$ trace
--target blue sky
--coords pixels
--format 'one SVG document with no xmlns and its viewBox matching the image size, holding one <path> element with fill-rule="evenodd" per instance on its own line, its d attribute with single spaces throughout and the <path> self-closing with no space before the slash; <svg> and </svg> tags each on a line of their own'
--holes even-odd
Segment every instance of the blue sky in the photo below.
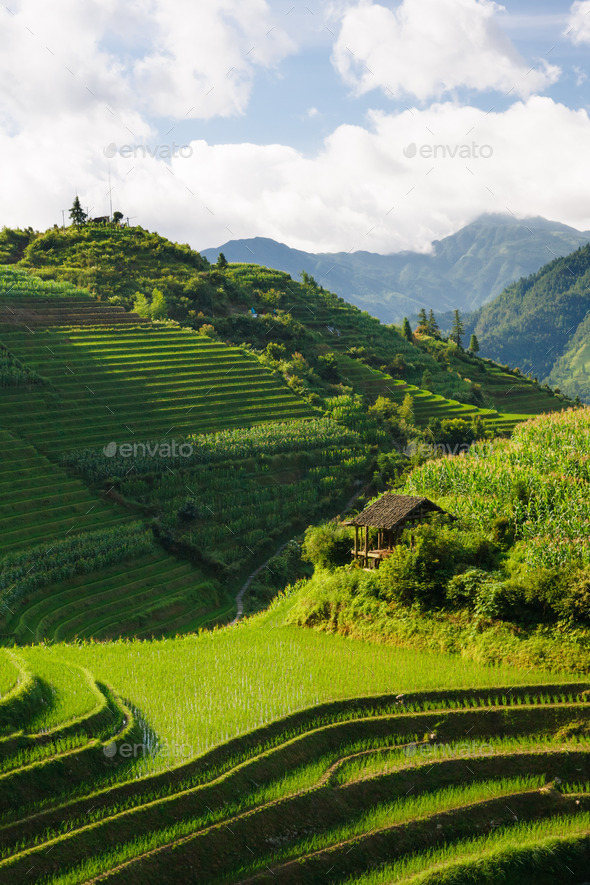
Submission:
<svg viewBox="0 0 590 885">
<path fill-rule="evenodd" d="M 240 116 L 185 123 L 180 129 L 184 139 L 203 138 L 213 144 L 249 142 L 257 144 L 286 143 L 310 155 L 317 151 L 327 135 L 342 123 L 362 125 L 369 110 L 379 109 L 386 113 L 404 110 L 411 97 L 397 100 L 377 90 L 358 97 L 343 82 L 330 60 L 334 38 L 327 30 L 322 18 L 316 24 L 303 4 L 298 4 L 290 15 L 306 36 L 305 44 L 295 55 L 286 57 L 275 71 L 257 71 L 247 112 Z M 542 93 L 575 109 L 590 107 L 588 82 L 580 80 L 580 75 L 590 76 L 590 54 L 587 47 L 578 47 L 560 35 L 567 30 L 570 2 L 509 2 L 498 19 L 517 50 L 532 63 L 545 58 L 563 68 L 563 75 L 557 82 Z M 486 111 L 492 106 L 503 110 L 512 103 L 510 99 L 491 90 L 484 92 L 465 88 L 459 91 L 460 99 Z M 157 129 L 162 138 L 168 128 L 167 121 Z M 314 107 L 319 113 L 311 117 L 307 114 Z M 399 4 L 384 4 L 394 9 Z M 290 9 L 293 3 L 282 4 Z M 326 16 L 332 26 L 332 17 Z"/>
<path fill-rule="evenodd" d="M 215 5 L 201 0 L 53 0 L 20 0 L 0 11 L 0 149 L 4 161 L 0 169 L 2 224 L 43 228 L 60 221 L 76 190 L 93 215 L 108 213 L 108 177 L 110 171 L 114 206 L 144 226 L 201 249 L 238 237 L 267 236 L 308 251 L 429 249 L 432 240 L 446 236 L 485 212 L 510 212 L 519 217 L 540 215 L 583 229 L 590 228 L 590 180 L 585 167 L 590 150 L 590 0 L 494 3 L 490 0 L 330 0 L 323 2 L 280 0 L 226 0 Z"/>
</svg>

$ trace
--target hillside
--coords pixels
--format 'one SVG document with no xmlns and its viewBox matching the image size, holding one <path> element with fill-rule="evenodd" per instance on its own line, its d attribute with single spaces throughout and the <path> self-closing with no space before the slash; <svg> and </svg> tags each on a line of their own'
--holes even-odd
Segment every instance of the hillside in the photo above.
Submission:
<svg viewBox="0 0 590 885">
<path fill-rule="evenodd" d="M 586 312 L 585 318 L 580 322 L 564 350 L 563 355 L 557 358 L 552 368 L 548 378 L 550 384 L 563 390 L 574 396 L 578 396 L 584 402 L 590 402 L 590 318 Z"/>
<path fill-rule="evenodd" d="M 0 269 L 0 344 L 3 358 L 0 388 L 3 453 L 1 462 L 0 629 L 5 643 L 47 639 L 172 633 L 231 616 L 242 579 L 281 542 L 304 528 L 311 517 L 333 511 L 366 472 L 366 454 L 359 437 L 341 427 L 312 420 L 318 413 L 251 354 L 167 322 L 154 322 L 98 300 L 68 283 L 43 282 L 21 270 Z M 335 460 L 332 449 L 349 458 L 344 466 Z M 308 456 L 298 454 L 304 438 Z"/>
<path fill-rule="evenodd" d="M 460 517 L 458 522 L 416 527 L 378 571 L 336 566 L 317 568 L 313 578 L 287 590 L 267 610 L 231 628 L 159 640 L 56 644 L 0 650 L 0 845 L 0 883 L 13 883 L 31 875 L 43 885 L 107 882 L 264 882 L 271 875 L 281 882 L 385 882 L 464 883 L 472 882 L 547 883 L 562 881 L 565 866 L 582 882 L 590 855 L 590 753 L 588 718 L 590 639 L 588 598 L 589 418 L 584 409 L 542 417 L 518 428 L 513 438 L 482 447 L 463 458 L 430 460 L 410 475 L 405 490 L 433 496 Z"/>
<path fill-rule="evenodd" d="M 588 457 L 590 450 L 590 417 L 584 408 L 540 417 L 517 427 L 511 439 L 478 444 L 462 457 L 431 459 L 411 472 L 400 491 L 437 502 L 456 522 L 443 518 L 407 532 L 377 571 L 341 567 L 326 571 L 314 553 L 312 529 L 309 551 L 317 566 L 315 577 L 292 596 L 291 622 L 359 637 L 401 641 L 409 629 L 415 642 L 486 658 L 504 657 L 533 665 L 553 659 L 553 664 L 588 667 L 590 648 L 590 607 L 588 603 L 590 548 L 586 528 L 590 515 Z M 564 635 L 564 643 L 554 642 L 561 630 Z"/>
<path fill-rule="evenodd" d="M 564 258 L 556 258 L 536 273 L 511 285 L 495 300 L 481 309 L 471 320 L 480 342 L 482 352 L 496 360 L 505 361 L 552 383 L 568 393 L 588 402 L 590 394 L 586 356 L 587 327 L 584 322 L 590 307 L 590 246 L 585 246 Z"/>
<path fill-rule="evenodd" d="M 513 281 L 537 271 L 553 255 L 565 255 L 588 242 L 590 234 L 559 223 L 536 218 L 518 220 L 508 215 L 485 215 L 448 237 L 432 243 L 431 254 L 405 252 L 388 255 L 364 252 L 313 254 L 294 249 L 270 239 L 260 237 L 244 240 L 232 240 L 217 247 L 205 249 L 200 253 L 214 263 L 221 251 L 230 262 L 254 263 L 286 271 L 297 280 L 303 270 L 353 304 L 388 323 L 401 321 L 404 316 L 415 316 L 421 307 L 432 308 L 439 314 L 455 309 L 472 311 L 491 300 Z"/>
<path fill-rule="evenodd" d="M 510 431 L 525 415 L 564 408 L 568 402 L 522 377 L 435 338 L 415 336 L 413 341 L 318 286 L 311 277 L 296 283 L 287 274 L 250 265 L 209 266 L 201 257 L 140 229 L 94 227 L 44 233 L 3 231 L 6 254 L 22 260 L 0 269 L 0 400 L 7 455 L 2 462 L 3 503 L 0 509 L 4 557 L 0 562 L 1 633 L 4 641 L 167 635 L 230 619 L 236 613 L 236 596 L 248 574 L 312 521 L 335 514 L 361 483 L 384 483 L 408 467 L 410 458 L 397 454 L 420 444 L 468 445 L 478 434 Z M 294 547 L 269 584 L 253 585 L 245 607 L 259 609 L 281 586 L 281 575 L 306 574 Z M 170 318 L 156 320 L 128 309 L 142 296 L 149 310 L 157 282 Z M 87 247 L 92 255 L 91 291 L 79 288 L 78 280 L 88 281 Z M 52 568 L 41 567 L 43 545 L 52 550 Z M 384 456 L 375 475 L 377 449 Z"/>
<path fill-rule="evenodd" d="M 155 288 L 163 294 L 166 315 L 184 326 L 207 332 L 229 344 L 248 347 L 269 369 L 282 375 L 292 389 L 315 406 L 327 398 L 344 393 L 390 397 L 399 405 L 407 392 L 415 399 L 417 424 L 425 426 L 431 418 L 481 417 L 493 430 L 508 430 L 523 416 L 563 407 L 568 404 L 524 378 L 438 342 L 405 339 L 398 328 L 385 325 L 319 285 L 309 275 L 300 283 L 286 273 L 250 264 L 211 265 L 187 246 L 179 246 L 140 228 L 124 228 L 90 225 L 80 228 L 55 229 L 42 234 L 4 230 L 0 237 L 0 249 L 20 268 L 42 279 L 86 283 L 95 300 L 130 311 L 140 294 L 148 311 Z M 337 363 L 329 367 L 324 360 L 332 352 L 338 354 Z"/>
<path fill-rule="evenodd" d="M 190 304 L 147 261 L 132 282 L 152 307 L 149 286 L 157 279 L 177 320 L 138 316 L 116 278 L 111 303 L 100 294 L 100 266 L 92 295 L 69 282 L 44 280 L 14 265 L 0 269 L 1 523 L 6 541 L 0 553 L 0 883 L 191 882 L 326 882 L 424 881 L 436 885 L 480 880 L 482 868 L 510 883 L 559 881 L 565 865 L 581 879 L 590 857 L 590 775 L 587 713 L 589 652 L 588 597 L 588 418 L 584 411 L 559 412 L 567 402 L 523 377 L 435 337 L 416 335 L 411 341 L 306 279 L 301 283 L 249 264 L 194 271 L 197 279 L 219 290 L 207 313 Z M 389 480 L 413 493 L 431 495 L 461 519 L 417 531 L 416 544 L 403 538 L 400 569 L 320 568 L 306 581 L 297 544 L 288 566 L 278 548 L 296 535 L 327 531 L 321 522 L 359 507 L 380 484 L 381 456 L 399 458 L 398 442 L 517 426 L 512 439 L 488 439 L 461 458 L 409 459 Z M 264 610 L 231 626 L 237 592 L 257 570 L 269 576 L 271 596 L 299 577 Z M 452 399 L 414 385 L 411 379 L 426 380 L 456 396 L 505 400 L 505 411 Z M 524 425 L 517 409 L 557 411 Z M 46 277 L 79 273 L 59 264 Z"/>
</svg>

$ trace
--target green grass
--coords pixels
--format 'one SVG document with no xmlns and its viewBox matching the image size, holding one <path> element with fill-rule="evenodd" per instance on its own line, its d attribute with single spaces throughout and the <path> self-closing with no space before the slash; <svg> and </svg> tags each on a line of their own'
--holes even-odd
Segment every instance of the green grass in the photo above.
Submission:
<svg viewBox="0 0 590 885">
<path fill-rule="evenodd" d="M 79 667 L 67 661 L 50 647 L 44 646 L 35 646 L 27 649 L 25 660 L 28 667 L 47 687 L 43 703 L 38 711 L 27 724 L 27 732 L 33 733 L 56 728 L 91 712 L 97 705 L 97 695 L 86 673 Z"/>
<path fill-rule="evenodd" d="M 538 867 L 531 882 L 547 882 L 566 881 L 568 862 L 573 865 L 578 846 L 587 841 L 590 830 L 590 814 L 585 812 L 575 816 L 516 824 L 509 828 L 503 828 L 484 837 L 469 839 L 441 848 L 405 857 L 396 863 L 384 865 L 380 870 L 343 881 L 343 885 L 384 885 L 393 882 L 400 882 L 416 885 L 438 885 L 444 883 L 493 883 L 500 881 L 515 885 L 528 881 L 524 877 L 527 864 L 533 865 L 537 860 Z M 500 867 L 510 860 L 515 863 L 508 879 L 504 874 L 500 880 Z M 587 870 L 587 856 L 586 852 L 583 870 Z M 552 878 L 542 879 L 540 874 L 547 874 Z"/>
<path fill-rule="evenodd" d="M 21 677 L 17 664 L 6 651 L 0 649 L 0 701 L 16 688 Z"/>
<path fill-rule="evenodd" d="M 522 776 L 455 786 L 376 805 L 368 811 L 358 814 L 358 804 L 354 809 L 353 819 L 338 827 L 329 827 L 319 834 L 295 841 L 287 847 L 278 847 L 265 856 L 259 857 L 255 862 L 245 865 L 239 872 L 241 876 L 268 868 L 268 864 L 279 865 L 288 859 L 305 857 L 332 845 L 345 842 L 377 830 L 416 821 L 436 814 L 498 797 L 508 797 L 514 793 L 537 789 L 544 784 L 543 776 Z"/>
<path fill-rule="evenodd" d="M 0 341 L 26 365 L 36 370 L 52 386 L 30 394 L 3 389 L 0 394 L 5 422 L 42 451 L 53 455 L 71 449 L 105 445 L 112 441 L 121 442 L 187 434 L 313 415 L 311 408 L 244 351 L 213 342 L 173 325 L 126 325 L 125 330 L 91 327 L 38 329 L 34 335 L 20 329 L 0 328 Z M 22 406 L 28 396 L 34 399 L 24 415 Z"/>
<path fill-rule="evenodd" d="M 332 699 L 366 695 L 471 686 L 515 685 L 522 681 L 522 671 L 508 667 L 491 668 L 451 655 L 436 655 L 383 645 L 379 646 L 281 625 L 289 603 L 288 599 L 269 613 L 240 624 L 231 629 L 144 644 L 129 642 L 63 647 L 60 653 L 73 662 L 88 667 L 96 678 L 109 683 L 120 696 L 130 698 L 165 744 L 184 749 L 171 755 L 178 763 L 239 734 L 297 710 Z M 527 682 L 550 682 L 547 673 L 539 670 L 526 674 Z M 156 695 L 150 690 L 153 682 L 161 687 Z"/>
<path fill-rule="evenodd" d="M 17 436 L 4 429 L 0 429 L 0 446 L 2 453 L 0 464 L 0 557 L 5 553 L 25 548 L 40 542 L 47 542 L 84 531 L 109 527 L 129 522 L 130 514 L 121 508 L 107 505 L 90 492 L 80 480 L 68 476 L 64 470 L 51 462 Z"/>
<path fill-rule="evenodd" d="M 282 878 L 288 857 L 314 857 L 343 843 L 374 839 L 382 829 L 395 841 L 400 825 L 413 827 L 418 845 L 432 816 L 457 815 L 454 836 L 473 835 L 475 807 L 495 814 L 509 796 L 522 817 L 530 816 L 535 801 L 546 815 L 554 813 L 555 801 L 536 790 L 558 772 L 567 788 L 586 764 L 588 742 L 561 732 L 586 713 L 576 696 L 582 686 L 546 685 L 549 674 L 538 671 L 525 674 L 530 687 L 522 690 L 523 672 L 505 667 L 489 668 L 455 658 L 357 642 L 282 626 L 289 599 L 237 627 L 174 640 L 23 648 L 17 653 L 36 676 L 54 687 L 51 718 L 32 719 L 30 727 L 63 725 L 90 712 L 90 701 L 84 702 L 82 665 L 132 703 L 151 749 L 127 766 L 115 770 L 100 752 L 77 743 L 73 732 L 69 744 L 56 740 L 54 755 L 35 745 L 26 756 L 13 755 L 7 775 L 27 821 L 4 817 L 0 842 L 16 854 L 0 863 L 0 882 L 12 880 L 35 864 L 38 874 L 56 875 L 55 883 L 82 882 L 123 862 L 132 864 L 108 875 L 108 881 L 162 881 L 190 857 L 203 857 L 209 882 L 227 874 L 230 882 L 269 863 Z M 453 748 L 438 757 L 403 751 L 434 728 L 439 741 Z M 244 867 L 244 853 L 223 850 L 230 837 L 254 846 L 253 866 Z M 370 765 L 358 769 L 358 759 L 384 755 L 390 753 L 387 771 Z M 51 794 L 34 790 L 35 778 L 45 770 L 54 784 Z M 360 693 L 388 696 L 332 703 L 335 698 L 353 698 Z M 469 760 L 461 753 L 461 736 L 472 741 Z M 471 770 L 470 783 L 461 784 L 466 762 Z M 18 763 L 28 762 L 33 768 L 19 770 Z M 304 709 L 330 700 L 327 706 Z M 320 860 L 324 876 L 329 865 Z"/>
</svg>

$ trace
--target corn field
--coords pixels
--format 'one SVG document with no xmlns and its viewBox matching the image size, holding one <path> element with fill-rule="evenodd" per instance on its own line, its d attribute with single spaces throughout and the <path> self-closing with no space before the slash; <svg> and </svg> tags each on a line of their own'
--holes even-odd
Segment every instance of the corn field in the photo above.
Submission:
<svg viewBox="0 0 590 885">
<path fill-rule="evenodd" d="M 584 408 L 540 416 L 516 428 L 511 440 L 499 440 L 474 447 L 461 457 L 445 457 L 428 462 L 412 473 L 405 489 L 410 493 L 434 497 L 442 506 L 472 525 L 488 532 L 493 519 L 505 517 L 510 520 L 522 545 L 525 561 L 532 565 L 590 565 L 590 410 Z"/>
</svg>

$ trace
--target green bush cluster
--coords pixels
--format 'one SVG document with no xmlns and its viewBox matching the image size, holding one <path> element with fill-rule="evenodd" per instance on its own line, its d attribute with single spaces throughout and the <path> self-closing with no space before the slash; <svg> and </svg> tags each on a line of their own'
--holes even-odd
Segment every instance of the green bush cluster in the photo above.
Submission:
<svg viewBox="0 0 590 885">
<path fill-rule="evenodd" d="M 479 532 L 459 531 L 451 525 L 444 523 L 445 516 L 405 532 L 400 544 L 394 547 L 392 554 L 384 561 L 376 573 L 376 584 L 379 594 L 387 601 L 403 605 L 414 605 L 426 609 L 440 608 L 448 605 L 447 586 L 454 577 L 472 567 L 486 568 L 495 566 L 497 555 L 497 547 Z"/>
<path fill-rule="evenodd" d="M 350 561 L 350 555 L 352 536 L 352 531 L 342 525 L 335 522 L 330 522 L 315 526 L 309 526 L 305 534 L 302 549 L 302 558 L 306 561 L 312 563 L 316 568 L 329 569 L 344 565 Z"/>
<path fill-rule="evenodd" d="M 34 370 L 24 364 L 19 360 L 5 347 L 0 344 L 0 387 L 9 387 L 20 386 L 43 383 L 43 378 Z"/>
<path fill-rule="evenodd" d="M 566 630 L 590 627 L 590 568 L 532 567 L 522 560 L 522 546 L 518 544 L 506 555 L 500 544 L 478 531 L 448 523 L 447 517 L 435 517 L 432 522 L 405 531 L 400 541 L 377 570 L 365 571 L 350 560 L 351 529 L 333 522 L 308 528 L 303 545 L 303 557 L 318 569 L 318 580 L 310 581 L 307 591 L 299 596 L 298 607 L 300 623 L 317 624 L 324 620 L 327 626 L 336 627 L 339 621 L 352 624 L 357 616 L 395 616 L 405 609 L 417 612 L 469 612 L 478 624 L 484 621 L 505 621 L 527 628 L 542 624 L 562 627 Z"/>
</svg>

